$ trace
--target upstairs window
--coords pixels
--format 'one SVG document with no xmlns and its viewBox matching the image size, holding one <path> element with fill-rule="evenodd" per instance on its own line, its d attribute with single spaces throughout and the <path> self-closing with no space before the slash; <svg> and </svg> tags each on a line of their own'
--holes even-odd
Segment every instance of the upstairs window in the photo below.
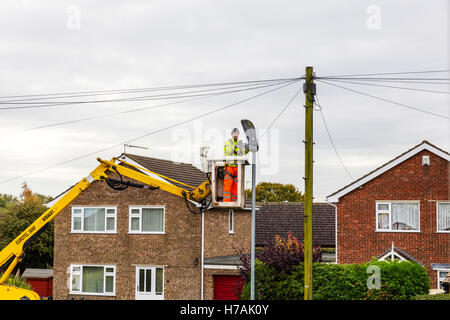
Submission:
<svg viewBox="0 0 450 320">
<path fill-rule="evenodd" d="M 440 232 L 450 232 L 450 202 L 438 202 L 437 205 L 437 231 Z"/>
<path fill-rule="evenodd" d="M 72 232 L 99 233 L 116 233 L 116 226 L 117 208 L 113 207 L 72 207 L 72 219 L 71 228 Z"/>
<path fill-rule="evenodd" d="M 400 231 L 404 232 L 411 231 L 420 231 L 420 225 L 419 202 L 380 202 L 376 202 L 376 231 Z"/>
<path fill-rule="evenodd" d="M 164 207 L 130 207 L 129 212 L 129 233 L 136 233 L 159 234 L 164 234 Z"/>
<path fill-rule="evenodd" d="M 228 225 L 228 230 L 229 228 L 228 233 L 230 234 L 234 234 L 234 210 L 229 210 Z"/>
</svg>

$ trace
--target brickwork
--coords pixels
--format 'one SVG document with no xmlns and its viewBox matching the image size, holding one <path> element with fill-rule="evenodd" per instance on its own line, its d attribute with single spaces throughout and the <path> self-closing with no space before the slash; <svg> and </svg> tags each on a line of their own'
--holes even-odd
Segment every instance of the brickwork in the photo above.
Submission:
<svg viewBox="0 0 450 320">
<path fill-rule="evenodd" d="M 234 255 L 238 254 L 237 250 L 241 250 L 244 252 L 250 252 L 251 232 L 251 211 L 247 210 L 234 210 L 234 233 L 229 235 L 229 210 L 218 209 L 213 211 L 207 211 L 205 218 L 205 258 Z"/>
<path fill-rule="evenodd" d="M 201 215 L 187 211 L 184 199 L 163 191 L 129 188 L 123 191 L 115 191 L 102 182 L 95 182 L 55 218 L 54 268 L 54 299 L 135 299 L 136 265 L 164 266 L 164 299 L 200 299 L 201 261 Z M 247 248 L 249 248 L 250 213 L 235 214 L 235 235 L 228 235 L 228 210 L 209 210 L 205 215 L 205 257 L 235 254 L 232 246 L 238 246 L 248 238 Z M 116 293 L 113 297 L 89 295 L 69 295 L 69 264 L 116 265 Z M 73 206 L 117 206 L 117 232 L 113 234 L 71 233 L 71 210 Z M 164 206 L 165 234 L 129 234 L 129 206 L 140 206 L 147 206 L 151 205 Z"/>
<path fill-rule="evenodd" d="M 337 209 L 337 263 L 361 263 L 366 262 L 390 249 L 393 241 L 395 246 L 406 252 L 426 267 L 431 279 L 431 284 L 434 289 L 437 285 L 437 273 L 431 269 L 431 263 L 450 263 L 450 233 L 437 233 L 436 208 L 436 200 L 450 200 L 450 188 L 449 183 L 450 167 L 448 161 L 424 149 L 415 155 L 347 194 L 339 198 Z M 420 232 L 376 232 L 376 200 L 420 200 Z M 422 166 L 422 155 L 430 155 L 430 166 Z"/>
</svg>

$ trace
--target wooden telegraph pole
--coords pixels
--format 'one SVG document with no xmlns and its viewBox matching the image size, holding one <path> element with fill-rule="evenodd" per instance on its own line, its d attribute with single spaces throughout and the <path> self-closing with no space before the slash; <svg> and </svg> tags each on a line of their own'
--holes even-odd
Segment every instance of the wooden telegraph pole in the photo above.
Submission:
<svg viewBox="0 0 450 320">
<path fill-rule="evenodd" d="M 308 66 L 306 69 L 306 77 L 303 89 L 305 96 L 305 172 L 304 215 L 304 300 L 312 300 L 312 291 L 313 287 L 312 278 L 312 263 L 313 259 L 312 232 L 312 213 L 313 191 L 313 106 L 315 91 L 316 91 L 313 74 L 313 67 Z"/>
</svg>

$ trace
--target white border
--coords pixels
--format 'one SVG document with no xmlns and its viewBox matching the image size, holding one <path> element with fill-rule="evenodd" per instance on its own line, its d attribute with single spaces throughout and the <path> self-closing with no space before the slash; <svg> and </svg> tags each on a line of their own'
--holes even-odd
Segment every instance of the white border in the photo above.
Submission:
<svg viewBox="0 0 450 320">
<path fill-rule="evenodd" d="M 440 203 L 449 203 L 450 205 L 450 201 L 440 201 L 436 202 L 436 233 L 450 233 L 450 230 L 439 230 L 438 227 L 438 207 Z"/>
<path fill-rule="evenodd" d="M 129 225 L 128 230 L 128 234 L 165 234 L 165 206 L 163 205 L 129 205 L 129 217 L 128 222 Z M 131 230 L 131 221 L 132 215 L 131 213 L 132 209 L 140 209 L 139 218 L 139 229 L 141 230 L 142 213 L 142 209 L 146 209 L 145 208 L 163 209 L 163 230 L 162 232 L 158 231 L 159 232 L 141 231 L 137 231 Z"/>
<path fill-rule="evenodd" d="M 69 290 L 69 294 L 74 295 L 80 295 L 101 296 L 116 296 L 116 265 L 93 264 L 70 264 L 69 285 L 70 283 Z M 112 274 L 114 278 L 113 285 L 113 292 L 102 293 L 82 292 L 83 275 L 82 271 L 83 267 L 104 267 L 104 279 L 103 288 L 105 291 L 106 285 L 106 268 L 113 268 L 113 272 Z M 79 274 L 80 276 L 80 291 L 72 291 L 72 283 L 73 267 L 76 266 L 82 267 Z M 111 275 L 110 273 L 107 275 Z"/>
<path fill-rule="evenodd" d="M 87 206 L 77 205 L 71 207 L 71 232 L 69 233 L 78 234 L 117 234 L 117 206 Z M 84 209 L 86 208 L 90 208 L 105 209 L 105 231 L 84 231 Z M 76 209 L 82 209 L 81 220 L 82 218 L 81 224 L 82 230 L 75 230 L 73 229 L 74 225 L 74 210 Z M 109 209 L 114 209 L 115 213 L 114 214 L 114 230 L 106 230 L 107 224 L 107 216 L 108 218 L 107 210 Z M 109 215 L 110 217 L 113 215 Z"/>
<path fill-rule="evenodd" d="M 375 200 L 375 205 L 376 223 L 376 227 L 375 232 L 391 232 L 395 233 L 399 232 L 404 233 L 420 233 L 421 231 L 421 223 L 420 204 L 420 200 Z M 378 229 L 378 204 L 389 204 L 389 224 L 390 228 L 392 228 L 391 221 L 392 214 L 391 205 L 393 203 L 417 203 L 418 205 L 419 223 L 419 228 L 416 230 L 402 230 L 382 229 Z M 386 210 L 382 210 L 380 211 L 384 211 Z"/>
<path fill-rule="evenodd" d="M 450 272 L 450 269 L 448 268 L 438 269 L 434 269 L 433 267 L 433 270 L 437 272 L 437 285 L 436 289 L 439 289 L 439 272 Z"/>
</svg>

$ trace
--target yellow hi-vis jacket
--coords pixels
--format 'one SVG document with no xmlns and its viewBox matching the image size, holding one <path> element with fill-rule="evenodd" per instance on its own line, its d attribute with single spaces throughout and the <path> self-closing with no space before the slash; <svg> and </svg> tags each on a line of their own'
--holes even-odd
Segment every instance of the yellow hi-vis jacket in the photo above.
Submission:
<svg viewBox="0 0 450 320">
<path fill-rule="evenodd" d="M 225 156 L 240 156 L 248 154 L 248 150 L 245 150 L 245 146 L 243 142 L 241 140 L 235 141 L 232 137 L 225 142 L 224 148 L 224 152 Z M 227 161 L 227 165 L 235 167 L 237 166 L 236 161 Z"/>
</svg>

